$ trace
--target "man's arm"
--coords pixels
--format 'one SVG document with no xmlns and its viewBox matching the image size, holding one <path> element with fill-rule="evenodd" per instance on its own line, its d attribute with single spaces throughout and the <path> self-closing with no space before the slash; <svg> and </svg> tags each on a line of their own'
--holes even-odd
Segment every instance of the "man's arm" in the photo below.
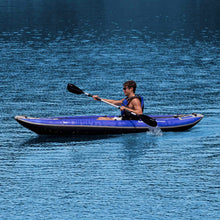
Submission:
<svg viewBox="0 0 220 220">
<path fill-rule="evenodd" d="M 124 99 L 120 100 L 115 100 L 100 98 L 99 96 L 95 95 L 93 95 L 93 99 L 96 100 L 102 99 L 103 100 L 118 106 L 122 105 L 122 103 Z"/>
</svg>

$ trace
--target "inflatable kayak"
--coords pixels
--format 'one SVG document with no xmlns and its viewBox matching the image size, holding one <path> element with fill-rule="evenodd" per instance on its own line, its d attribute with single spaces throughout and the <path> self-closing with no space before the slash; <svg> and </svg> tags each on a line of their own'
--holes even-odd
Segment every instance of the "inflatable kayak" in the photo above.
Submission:
<svg viewBox="0 0 220 220">
<path fill-rule="evenodd" d="M 16 116 L 15 118 L 21 125 L 34 132 L 41 135 L 69 135 L 92 134 L 113 134 L 130 133 L 145 132 L 150 130 L 150 126 L 145 123 L 141 120 L 97 120 L 98 116 L 86 116 L 64 117 L 38 118 L 23 116 Z M 163 115 L 157 116 L 153 115 L 149 117 L 156 119 L 159 128 L 163 131 L 183 131 L 188 129 L 192 127 L 198 123 L 203 117 L 203 115 L 194 113 L 187 115 Z"/>
</svg>

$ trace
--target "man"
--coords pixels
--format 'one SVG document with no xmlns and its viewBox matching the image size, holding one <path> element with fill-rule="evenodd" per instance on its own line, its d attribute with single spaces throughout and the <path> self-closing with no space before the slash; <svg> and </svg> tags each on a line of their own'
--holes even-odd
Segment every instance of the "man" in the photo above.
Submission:
<svg viewBox="0 0 220 220">
<path fill-rule="evenodd" d="M 118 100 L 102 99 L 113 104 L 117 105 L 118 106 L 122 106 L 120 107 L 121 113 L 121 119 L 124 120 L 131 120 L 129 119 L 138 120 L 133 115 L 129 114 L 129 112 L 133 112 L 138 115 L 143 114 L 144 103 L 143 102 L 143 98 L 140 96 L 135 95 L 136 88 L 136 84 L 135 82 L 131 80 L 132 81 L 128 81 L 123 84 L 123 91 L 126 98 L 120 99 L 122 100 Z M 99 117 L 98 120 L 119 120 L 119 119 L 108 117 Z M 95 100 L 101 99 L 96 95 L 94 95 L 93 98 Z"/>
</svg>

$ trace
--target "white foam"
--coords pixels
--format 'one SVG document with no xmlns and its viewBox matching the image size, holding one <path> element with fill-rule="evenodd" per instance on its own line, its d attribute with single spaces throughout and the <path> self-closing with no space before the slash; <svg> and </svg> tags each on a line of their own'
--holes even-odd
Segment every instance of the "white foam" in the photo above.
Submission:
<svg viewBox="0 0 220 220">
<path fill-rule="evenodd" d="M 155 127 L 150 127 L 148 132 L 147 133 L 153 136 L 162 136 L 163 134 L 162 130 L 157 126 Z"/>
</svg>

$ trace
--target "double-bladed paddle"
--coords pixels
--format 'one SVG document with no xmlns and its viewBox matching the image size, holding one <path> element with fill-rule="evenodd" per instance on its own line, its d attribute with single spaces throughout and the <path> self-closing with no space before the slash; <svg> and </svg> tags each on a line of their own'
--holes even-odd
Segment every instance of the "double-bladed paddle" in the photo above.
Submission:
<svg viewBox="0 0 220 220">
<path fill-rule="evenodd" d="M 131 114 L 141 119 L 142 121 L 150 126 L 155 127 L 157 126 L 157 124 L 156 120 L 151 117 L 150 117 L 146 115 L 140 114 L 142 115 L 138 115 L 131 111 L 125 110 L 127 111 Z M 68 91 L 75 94 L 84 94 L 89 97 L 93 97 L 93 95 L 85 92 L 76 86 L 72 84 L 69 83 L 67 86 Z M 119 109 L 120 109 L 120 106 L 115 105 L 100 98 L 101 99 L 96 99 L 110 105 Z"/>
</svg>

